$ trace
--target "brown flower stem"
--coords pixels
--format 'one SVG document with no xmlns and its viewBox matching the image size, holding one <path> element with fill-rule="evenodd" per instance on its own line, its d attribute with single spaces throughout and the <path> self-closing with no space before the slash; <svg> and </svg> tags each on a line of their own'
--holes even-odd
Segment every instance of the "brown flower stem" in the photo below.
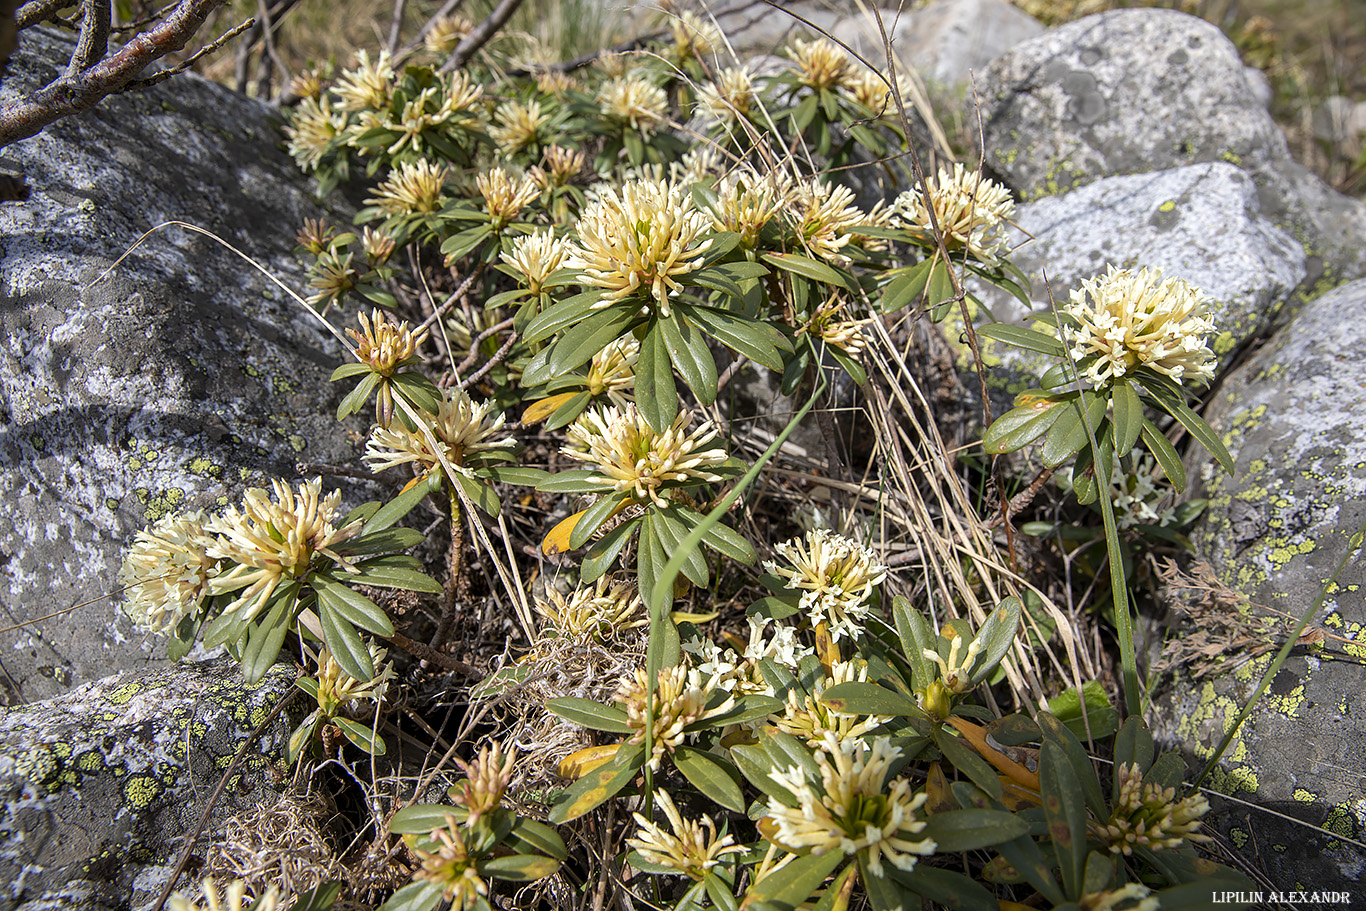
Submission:
<svg viewBox="0 0 1366 911">
<path fill-rule="evenodd" d="M 458 673 L 477 681 L 483 678 L 484 674 L 473 667 L 446 654 L 435 650 L 424 644 L 416 641 L 399 632 L 383 638 L 422 660 L 431 662 L 446 670 Z"/>
<path fill-rule="evenodd" d="M 474 373 L 459 382 L 458 387 L 464 389 L 481 379 L 491 370 L 506 359 L 515 343 L 519 337 L 518 333 L 514 332 L 509 335 L 507 339 L 497 352 Z"/>
<path fill-rule="evenodd" d="M 456 373 L 461 374 L 472 367 L 479 357 L 479 347 L 482 342 L 493 335 L 511 328 L 515 318 L 510 317 L 504 320 L 480 333 L 472 339 L 470 346 L 470 353 L 456 368 Z"/>
<path fill-rule="evenodd" d="M 464 538 L 464 526 L 460 498 L 452 486 L 449 497 L 451 516 L 450 543 L 448 551 L 448 569 L 449 577 L 443 593 L 443 605 L 442 614 L 435 632 L 428 646 L 435 651 L 440 651 L 446 641 L 453 624 L 459 601 L 458 596 L 459 585 L 462 569 Z"/>
</svg>

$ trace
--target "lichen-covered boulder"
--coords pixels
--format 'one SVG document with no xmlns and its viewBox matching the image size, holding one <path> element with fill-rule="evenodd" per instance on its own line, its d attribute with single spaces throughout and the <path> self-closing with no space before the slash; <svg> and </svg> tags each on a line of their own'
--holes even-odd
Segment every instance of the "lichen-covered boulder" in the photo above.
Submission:
<svg viewBox="0 0 1366 911">
<path fill-rule="evenodd" d="M 273 669 L 256 685 L 245 685 L 235 660 L 220 659 L 139 672 L 127 671 L 39 703 L 0 709 L 0 911 L 144 909 L 154 904 L 183 848 L 183 838 L 196 829 L 209 797 L 240 747 L 292 688 L 293 673 L 283 664 Z M 271 781 L 282 781 L 290 721 L 279 717 L 257 737 L 212 812 L 216 822 L 275 795 Z"/>
<path fill-rule="evenodd" d="M 1201 162 L 1226 161 L 1247 171 L 1257 184 L 1264 214 L 1296 235 L 1309 257 L 1309 282 L 1366 275 L 1366 206 L 1332 191 L 1291 158 L 1285 138 L 1265 108 L 1264 97 L 1239 60 L 1236 48 L 1213 24 L 1170 10 L 1132 9 L 1086 17 L 1021 44 L 996 59 L 978 78 L 988 168 L 1027 199 L 1058 193 L 1106 176 L 1158 171 Z"/>
<path fill-rule="evenodd" d="M 1066 192 L 1022 205 L 1017 209 L 1011 243 L 1020 246 L 1011 259 L 1032 278 L 1032 309 L 1007 293 L 984 287 L 979 290 L 994 320 L 1029 326 L 1028 313 L 1051 313 L 1048 291 L 1061 306 L 1083 280 L 1105 272 L 1108 265 L 1125 268 L 1161 268 L 1165 276 L 1185 280 L 1211 297 L 1211 318 L 1218 331 L 1211 344 L 1222 363 L 1249 339 L 1267 333 L 1306 275 L 1305 253 L 1290 235 L 1262 215 L 1254 183 L 1245 171 L 1218 161 L 1152 173 L 1104 178 Z M 984 356 L 994 365 L 1003 363 L 1011 369 L 994 371 L 988 379 L 1000 386 L 1000 407 L 1008 404 L 1010 396 L 1031 384 L 1053 361 L 983 339 Z M 963 344 L 961 367 L 970 366 L 970 357 Z"/>
<path fill-rule="evenodd" d="M 307 285 L 291 239 L 305 219 L 327 215 L 310 200 L 308 184 L 280 147 L 280 135 L 267 107 L 194 76 L 179 76 L 148 90 L 119 95 L 3 150 L 6 166 L 20 170 L 31 191 L 28 200 L 0 203 L 0 566 L 0 704 L 34 701 L 144 661 L 161 652 L 116 611 L 112 596 L 122 549 L 135 531 L 168 510 L 235 502 L 244 484 L 296 475 L 295 461 L 346 462 L 355 452 L 334 415 L 337 393 L 327 379 L 345 351 L 317 322 L 249 264 L 210 239 L 174 227 L 155 234 L 106 274 L 149 228 L 176 218 L 214 232 L 297 290 Z M 72 53 L 67 36 L 27 29 L 0 90 L 1 102 L 52 78 Z"/>
<path fill-rule="evenodd" d="M 1297 618 L 1314 603 L 1341 561 L 1361 543 L 1352 539 L 1366 520 L 1366 360 L 1366 281 L 1356 281 L 1311 302 L 1273 340 L 1228 375 L 1205 413 L 1236 459 L 1236 473 L 1231 477 L 1205 466 L 1193 493 L 1210 501 L 1193 541 L 1224 583 L 1251 600 L 1245 616 L 1253 631 L 1260 616 Z M 1229 808 L 1219 824 L 1234 842 L 1265 863 L 1277 888 L 1327 888 L 1366 881 L 1366 852 L 1334 838 L 1334 834 L 1361 840 L 1366 832 L 1366 806 L 1361 785 L 1366 778 L 1366 709 L 1361 686 L 1366 673 L 1366 557 L 1359 553 L 1346 564 L 1311 623 L 1329 635 L 1317 643 L 1296 647 L 1222 759 L 1213 781 L 1219 789 L 1330 830 L 1324 835 L 1252 809 Z M 1157 703 L 1156 732 L 1207 760 L 1268 667 L 1273 654 L 1263 654 L 1195 681 L 1179 674 Z"/>
</svg>

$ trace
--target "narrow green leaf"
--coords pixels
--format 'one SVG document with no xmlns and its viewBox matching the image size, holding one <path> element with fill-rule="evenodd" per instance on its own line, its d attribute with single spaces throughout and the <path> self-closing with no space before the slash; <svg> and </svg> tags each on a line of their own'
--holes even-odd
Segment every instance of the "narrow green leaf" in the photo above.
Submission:
<svg viewBox="0 0 1366 911">
<path fill-rule="evenodd" d="M 687 305 L 680 302 L 674 308 L 675 312 L 683 312 L 689 320 L 699 325 L 711 336 L 738 353 L 772 370 L 780 371 L 784 369 L 782 350 L 791 350 L 791 345 L 783 335 L 770 325 L 749 320 L 718 309 L 699 305 Z"/>
<path fill-rule="evenodd" d="M 1138 441 L 1144 421 L 1143 404 L 1133 386 L 1125 378 L 1120 378 L 1114 385 L 1112 390 L 1113 418 L 1115 428 L 1116 450 L 1122 455 L 1128 454 Z"/>
<path fill-rule="evenodd" d="M 635 729 L 630 726 L 627 714 L 624 710 L 615 706 L 604 705 L 590 700 L 577 697 L 559 697 L 548 700 L 545 704 L 546 709 L 561 718 L 588 728 L 612 733 L 627 734 L 633 733 Z"/>
<path fill-rule="evenodd" d="M 1163 408 L 1177 420 L 1206 451 L 1213 455 L 1226 472 L 1231 475 L 1235 472 L 1233 458 L 1217 434 L 1207 422 L 1182 402 L 1173 398 L 1169 401 L 1159 401 Z"/>
<path fill-rule="evenodd" d="M 842 851 L 828 851 L 821 855 L 809 855 L 798 857 L 790 863 L 751 886 L 746 895 L 744 904 L 748 905 L 762 901 L 783 909 L 793 909 L 806 901 L 846 857 Z"/>
<path fill-rule="evenodd" d="M 1114 789 L 1117 794 L 1120 786 L 1118 773 L 1122 767 L 1135 764 L 1141 773 L 1146 773 L 1152 765 L 1155 749 L 1154 740 L 1141 716 L 1130 716 L 1120 729 L 1114 741 Z"/>
<path fill-rule="evenodd" d="M 604 496 L 583 512 L 570 534 L 569 543 L 571 549 L 577 549 L 583 546 L 620 505 L 622 498 L 618 496 Z"/>
<path fill-rule="evenodd" d="M 454 475 L 454 479 L 466 498 L 482 512 L 491 517 L 495 518 L 500 514 L 501 502 L 492 485 L 479 478 L 472 477 L 458 470 Z"/>
<path fill-rule="evenodd" d="M 991 323 L 977 327 L 976 331 L 979 336 L 994 339 L 1015 347 L 1048 355 L 1054 357 L 1063 357 L 1066 353 L 1064 346 L 1057 338 L 1030 328 L 1001 323 Z"/>
<path fill-rule="evenodd" d="M 651 428 L 658 433 L 666 431 L 678 413 L 678 398 L 673 375 L 673 369 L 663 332 L 657 322 L 652 324 L 640 342 L 638 361 L 636 367 L 636 395 L 639 411 Z"/>
<path fill-rule="evenodd" d="M 370 754 L 378 756 L 385 755 L 387 748 L 384 741 L 373 728 L 348 718 L 338 716 L 331 720 L 352 743 L 362 750 Z"/>
<path fill-rule="evenodd" d="M 926 819 L 926 826 L 917 837 L 928 837 L 934 839 L 939 853 L 952 853 L 983 848 L 1026 835 L 1029 830 L 1029 824 L 1017 815 L 1009 812 L 989 809 L 964 809 L 935 813 Z"/>
<path fill-rule="evenodd" d="M 1014 713 L 997 719 L 987 725 L 986 730 L 987 734 L 1003 746 L 1018 746 L 1022 744 L 1040 742 L 1042 734 L 1037 724 L 1025 714 Z"/>
<path fill-rule="evenodd" d="M 743 298 L 743 291 L 737 283 L 723 273 L 708 268 L 704 268 L 683 276 L 679 279 L 686 285 L 701 287 L 720 292 L 735 299 Z"/>
<path fill-rule="evenodd" d="M 320 609 L 335 613 L 352 625 L 386 637 L 394 635 L 394 627 L 384 611 L 372 601 L 328 573 L 318 572 L 310 576 L 310 583 L 317 595 Z"/>
<path fill-rule="evenodd" d="M 269 669 L 278 659 L 284 639 L 294 615 L 295 599 L 281 599 L 260 623 L 251 625 L 248 629 L 248 641 L 241 658 L 241 666 L 244 679 L 250 684 L 261 680 Z"/>
<path fill-rule="evenodd" d="M 1185 491 L 1187 479 L 1181 458 L 1165 435 L 1150 421 L 1145 418 L 1142 425 L 1141 437 L 1146 447 L 1178 493 Z"/>
<path fill-rule="evenodd" d="M 891 280 L 883 290 L 880 308 L 885 314 L 902 310 L 914 304 L 924 292 L 934 261 L 924 260 Z"/>
<path fill-rule="evenodd" d="M 549 362 L 550 376 L 559 376 L 582 365 L 613 342 L 632 329 L 639 320 L 634 307 L 615 305 L 604 309 L 592 311 L 576 324 L 564 331 L 554 345 Z"/>
<path fill-rule="evenodd" d="M 418 481 L 381 507 L 366 524 L 364 528 L 367 534 L 387 529 L 405 517 L 422 499 L 429 491 L 428 485 Z"/>
<path fill-rule="evenodd" d="M 1043 852 L 1032 837 L 1025 836 L 1012 841 L 999 844 L 995 848 L 1001 855 L 1027 882 L 1041 893 L 1055 906 L 1063 904 L 1064 896 Z"/>
<path fill-rule="evenodd" d="M 825 346 L 825 351 L 832 356 L 851 378 L 855 384 L 861 387 L 867 384 L 867 375 L 862 365 L 852 356 L 839 347 L 833 346 Z"/>
<path fill-rule="evenodd" d="M 695 522 L 690 523 L 682 517 L 689 512 L 676 504 L 670 504 L 665 509 L 653 511 L 653 517 L 655 532 L 663 546 L 663 554 L 671 556 L 680 552 L 684 541 Z M 694 547 L 687 555 L 682 567 L 683 575 L 695 585 L 706 586 L 709 579 L 709 567 L 699 547 Z"/>
<path fill-rule="evenodd" d="M 462 821 L 467 815 L 467 811 L 460 807 L 436 804 L 418 804 L 401 809 L 390 819 L 390 832 L 397 834 L 427 835 L 435 829 L 447 827 L 446 815 L 451 815 Z"/>
<path fill-rule="evenodd" d="M 707 895 L 715 906 L 722 911 L 738 911 L 739 906 L 731 888 L 714 872 L 708 870 L 703 881 Z"/>
<path fill-rule="evenodd" d="M 762 259 L 778 268 L 798 276 L 824 283 L 848 288 L 848 282 L 845 276 L 829 265 L 801 254 L 791 253 L 763 253 Z"/>
<path fill-rule="evenodd" d="M 318 613 L 325 644 L 341 668 L 354 679 L 364 681 L 372 680 L 375 674 L 370 654 L 355 628 L 334 610 L 327 608 L 320 597 Z"/>
<path fill-rule="evenodd" d="M 893 877 L 908 888 L 936 904 L 954 911 L 999 911 L 1000 906 L 994 896 L 978 882 L 954 871 L 922 864 L 918 864 L 911 872 L 904 872 L 894 867 L 890 868 Z"/>
<path fill-rule="evenodd" d="M 543 492 L 560 493 L 601 493 L 611 487 L 602 482 L 602 475 L 595 471 L 586 469 L 568 469 L 549 476 L 544 480 L 536 484 L 536 489 Z"/>
<path fill-rule="evenodd" d="M 516 486 L 534 486 L 552 477 L 547 471 L 538 468 L 519 466 L 493 466 L 482 471 L 496 482 L 510 484 Z"/>
<path fill-rule="evenodd" d="M 339 404 L 337 411 L 337 419 L 342 420 L 364 408 L 371 394 L 380 380 L 379 374 L 369 373 L 347 394 Z"/>
<path fill-rule="evenodd" d="M 356 581 L 366 585 L 383 588 L 389 588 L 438 594 L 444 590 L 440 583 L 420 571 L 420 565 L 416 558 L 401 554 L 391 554 L 367 560 L 356 565 L 363 574 Z"/>
<path fill-rule="evenodd" d="M 1072 766 L 1074 775 L 1085 797 L 1085 809 L 1089 809 L 1097 818 L 1106 818 L 1107 807 L 1092 763 L 1080 741 L 1062 721 L 1048 712 L 1038 712 L 1037 721 L 1044 736 L 1044 743 L 1053 742 L 1059 747 Z"/>
<path fill-rule="evenodd" d="M 924 654 L 924 649 L 937 650 L 937 637 L 922 614 L 914 608 L 904 596 L 898 595 L 893 599 L 892 610 L 897 632 L 901 642 L 904 656 L 909 663 L 913 673 L 913 687 L 918 690 L 928 687 L 938 676 L 937 668 Z"/>
<path fill-rule="evenodd" d="M 1091 427 L 1097 430 L 1106 410 L 1106 399 L 1088 390 L 1078 399 L 1074 399 L 1064 408 L 1062 416 L 1054 423 L 1047 436 L 1040 452 L 1041 461 L 1047 467 L 1057 467 L 1073 456 L 1088 444 L 1087 426 L 1082 411 L 1082 403 L 1085 403 Z"/>
<path fill-rule="evenodd" d="M 517 849 L 528 849 L 562 861 L 568 857 L 567 848 L 563 840 L 553 828 L 536 820 L 519 816 L 507 839 L 508 846 Z M 519 853 L 529 853 L 527 850 Z"/>
<path fill-rule="evenodd" d="M 591 546 L 585 555 L 581 568 L 581 580 L 586 583 L 595 581 L 607 572 L 635 531 L 641 526 L 643 518 L 636 518 L 618 526 Z"/>
<path fill-rule="evenodd" d="M 289 911 L 331 911 L 341 891 L 342 881 L 326 881 L 312 889 L 299 893 Z"/>
<path fill-rule="evenodd" d="M 1020 624 L 1022 605 L 1018 597 L 1008 597 L 993 611 L 977 634 L 977 641 L 981 642 L 981 650 L 972 671 L 970 682 L 975 686 L 994 672 L 1013 644 Z"/>
<path fill-rule="evenodd" d="M 915 701 L 907 696 L 874 683 L 860 682 L 850 682 L 835 685 L 824 691 L 820 701 L 834 711 L 845 714 L 862 715 L 922 715 Z"/>
<path fill-rule="evenodd" d="M 689 323 L 678 313 L 658 321 L 657 327 L 661 332 L 668 353 L 669 359 L 702 405 L 710 405 L 716 400 L 718 377 L 714 359 L 700 331 Z"/>
<path fill-rule="evenodd" d="M 1019 450 L 1050 430 L 1068 410 L 1067 402 L 1041 400 L 1037 403 L 1014 408 L 997 418 L 983 436 L 983 448 L 990 454 L 1002 454 Z"/>
<path fill-rule="evenodd" d="M 608 800 L 628 784 L 645 762 L 645 749 L 643 745 L 626 744 L 621 747 L 613 761 L 591 771 L 560 793 L 548 815 L 549 822 L 558 825 L 578 818 Z"/>
<path fill-rule="evenodd" d="M 554 874 L 560 868 L 560 860 L 540 855 L 513 854 L 486 859 L 478 863 L 477 868 L 480 874 L 511 881 L 534 881 Z"/>
<path fill-rule="evenodd" d="M 1054 846 L 1066 894 L 1073 895 L 1080 894 L 1087 845 L 1085 800 L 1080 783 L 1074 770 L 1063 750 L 1055 741 L 1046 740 L 1041 748 L 1039 772 L 1042 792 L 1042 802 L 1051 842 Z"/>
<path fill-rule="evenodd" d="M 956 769 L 966 775 L 970 781 L 989 795 L 998 800 L 1003 796 L 1002 784 L 996 772 L 990 764 L 959 738 L 950 736 L 945 730 L 941 729 L 935 732 L 934 741 L 946 760 L 952 764 Z"/>
<path fill-rule="evenodd" d="M 426 536 L 416 529 L 392 527 L 375 531 L 367 531 L 360 536 L 333 546 L 333 551 L 344 556 L 355 556 L 371 554 L 379 554 L 407 549 L 423 542 Z M 376 512 L 380 506 L 376 503 Z"/>
<path fill-rule="evenodd" d="M 782 800 L 791 800 L 790 792 L 773 781 L 769 774 L 774 770 L 773 763 L 764 748 L 756 744 L 738 744 L 730 748 L 730 753 L 738 769 L 751 784 L 767 796 Z"/>
<path fill-rule="evenodd" d="M 522 341 L 527 344 L 533 344 L 559 333 L 581 321 L 591 312 L 604 312 L 592 310 L 592 305 L 602 298 L 602 290 L 595 290 L 572 296 L 553 305 L 536 316 L 526 328 Z"/>
<path fill-rule="evenodd" d="M 398 395 L 419 411 L 437 415 L 444 395 L 427 377 L 415 372 L 406 371 L 394 374 L 390 379 Z"/>
<path fill-rule="evenodd" d="M 774 768 L 784 769 L 796 766 L 802 769 L 803 773 L 811 780 L 820 780 L 820 771 L 810 749 L 801 741 L 776 729 L 766 728 L 761 741 L 771 760 Z"/>
<path fill-rule="evenodd" d="M 856 858 L 864 893 L 872 911 L 903 911 L 909 902 L 902 885 L 891 874 L 892 864 L 884 864 L 881 875 L 874 874 L 869 867 L 868 851 L 861 851 Z"/>
<path fill-rule="evenodd" d="M 681 745 L 674 750 L 674 764 L 689 782 L 711 801 L 735 812 L 744 812 L 746 804 L 739 780 L 739 772 L 731 764 L 708 752 Z"/>
<path fill-rule="evenodd" d="M 443 898 L 442 887 L 436 883 L 424 881 L 412 883 L 401 889 L 380 907 L 379 911 L 431 911 Z"/>
<path fill-rule="evenodd" d="M 932 272 L 927 282 L 926 297 L 926 307 L 933 309 L 952 300 L 955 294 L 949 266 L 945 266 L 941 261 L 936 261 Z M 944 317 L 940 315 L 932 318 L 937 322 Z"/>
<path fill-rule="evenodd" d="M 757 555 L 747 539 L 729 527 L 718 523 L 704 532 L 703 543 L 724 556 L 747 565 L 753 565 L 757 559 Z"/>
<path fill-rule="evenodd" d="M 336 368 L 329 378 L 331 382 L 369 372 L 371 368 L 369 364 L 356 362 L 343 364 Z"/>
</svg>

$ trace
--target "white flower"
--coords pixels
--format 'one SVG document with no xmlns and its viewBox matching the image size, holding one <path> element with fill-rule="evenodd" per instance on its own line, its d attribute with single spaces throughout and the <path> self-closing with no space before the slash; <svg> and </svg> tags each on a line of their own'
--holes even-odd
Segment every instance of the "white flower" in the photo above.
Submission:
<svg viewBox="0 0 1366 911">
<path fill-rule="evenodd" d="M 735 844 L 732 836 L 728 834 L 717 839 L 715 822 L 709 817 L 703 816 L 700 822 L 683 819 L 667 792 L 655 791 L 655 803 L 662 808 L 672 831 L 668 831 L 637 812 L 632 815 L 640 828 L 636 836 L 627 840 L 627 844 L 638 851 L 645 860 L 651 863 L 671 868 L 699 882 L 704 879 L 708 871 L 720 863 L 727 854 L 744 853 L 745 849 Z"/>
<path fill-rule="evenodd" d="M 492 439 L 503 427 L 503 413 L 495 413 L 492 402 L 477 403 L 461 389 L 454 389 L 443 398 L 437 415 L 418 412 L 446 459 L 453 467 L 460 468 L 467 456 L 478 452 L 513 446 L 516 442 L 510 438 Z M 411 431 L 396 420 L 387 427 L 375 426 L 367 445 L 364 460 L 375 473 L 401 464 L 414 463 L 429 472 L 440 468 L 442 458 L 433 451 L 426 435 L 419 429 Z"/>
<path fill-rule="evenodd" d="M 983 177 L 979 172 L 968 172 L 961 163 L 956 163 L 951 170 L 941 167 L 936 178 L 927 178 L 932 207 L 947 249 L 951 254 L 966 247 L 970 255 L 987 266 L 995 266 L 1008 246 L 1007 225 L 1014 212 L 1014 203 L 1007 188 Z M 893 207 L 893 216 L 910 227 L 929 233 L 933 229 L 920 187 L 901 193 Z"/>
<path fill-rule="evenodd" d="M 782 578 L 786 586 L 801 591 L 800 603 L 813 624 L 826 623 L 835 642 L 845 636 L 856 638 L 862 631 L 862 621 L 870 611 L 868 603 L 873 587 L 884 580 L 887 570 L 872 552 L 857 542 L 824 529 L 815 529 L 806 533 L 804 540 L 799 538 L 777 545 L 775 549 L 787 562 L 785 566 L 769 560 L 763 564 L 767 571 Z"/>
<path fill-rule="evenodd" d="M 215 563 L 206 554 L 214 539 L 205 529 L 208 518 L 201 510 L 183 514 L 169 513 L 153 525 L 138 532 L 132 546 L 125 555 L 119 573 L 119 583 L 124 586 L 124 611 L 139 628 L 155 633 L 171 633 L 183 618 L 197 612 L 209 592 L 208 585 Z"/>
<path fill-rule="evenodd" d="M 1211 379 L 1214 373 L 1214 356 L 1205 341 L 1215 327 L 1206 317 L 1208 297 L 1180 279 L 1163 280 L 1161 270 L 1142 269 L 1136 273 L 1110 266 L 1106 274 L 1084 281 L 1080 289 L 1071 291 L 1071 302 L 1061 310 L 1080 325 L 1066 333 L 1075 359 L 1094 358 L 1084 372 L 1089 382 L 1099 387 L 1139 366 L 1146 366 L 1181 384 L 1187 378 L 1199 383 Z"/>
<path fill-rule="evenodd" d="M 568 430 L 569 441 L 561 452 L 574 459 L 595 464 L 602 477 L 596 482 L 617 492 L 629 492 L 637 501 L 650 503 L 661 508 L 667 505 L 665 484 L 683 484 L 718 481 L 721 477 L 707 470 L 726 461 L 724 450 L 703 447 L 716 437 L 717 429 L 708 421 L 690 433 L 686 431 L 692 414 L 685 410 L 679 412 L 672 425 L 660 434 L 652 430 L 634 406 L 628 405 L 623 409 L 609 407 L 587 410 Z"/>
</svg>

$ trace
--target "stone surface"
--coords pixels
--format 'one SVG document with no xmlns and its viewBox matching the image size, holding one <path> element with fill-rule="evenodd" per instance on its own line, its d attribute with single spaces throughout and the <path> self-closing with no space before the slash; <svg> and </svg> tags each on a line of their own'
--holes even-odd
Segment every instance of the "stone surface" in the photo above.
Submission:
<svg viewBox="0 0 1366 911">
<path fill-rule="evenodd" d="M 181 838 L 194 830 L 221 775 L 243 742 L 292 689 L 293 671 L 281 664 L 254 686 L 245 685 L 232 658 L 141 672 L 124 672 L 43 702 L 0 710 L 0 911 L 113 911 L 118 908 L 142 911 L 153 906 L 183 846 Z M 283 771 L 290 722 L 280 717 L 255 741 L 212 813 L 220 821 L 274 794 L 270 778 Z"/>
<path fill-rule="evenodd" d="M 307 183 L 280 148 L 281 138 L 265 107 L 197 77 L 184 76 L 147 90 L 111 97 L 90 112 L 52 124 L 44 133 L 0 151 L 6 166 L 22 172 L 32 192 L 27 201 L 0 203 L 0 388 L 0 704 L 38 700 L 162 655 L 160 643 L 146 641 L 111 603 L 122 550 L 135 531 L 168 510 L 235 502 L 244 483 L 295 475 L 295 460 L 348 461 L 354 450 L 334 418 L 337 391 L 327 379 L 342 357 L 341 345 L 253 267 L 208 238 L 173 227 L 155 234 L 111 270 L 146 230 L 175 218 L 216 233 L 297 290 L 307 284 L 291 240 L 305 218 L 326 215 L 310 201 Z M 46 82 L 71 52 L 65 36 L 28 29 L 0 97 Z"/>
<path fill-rule="evenodd" d="M 1058 193 L 1106 176 L 1165 170 L 1198 162 L 1227 161 L 1249 172 L 1258 185 L 1263 213 L 1295 235 L 1309 256 L 1309 283 L 1366 275 L 1366 206 L 1332 191 L 1291 159 L 1284 137 L 1268 113 L 1258 87 L 1250 82 L 1234 46 L 1216 27 L 1200 19 L 1170 10 L 1132 9 L 1086 17 L 1023 43 L 995 60 L 978 78 L 988 168 L 1027 199 Z"/>
<path fill-rule="evenodd" d="M 1305 254 L 1291 236 L 1261 215 L 1255 184 L 1246 173 L 1228 163 L 1206 163 L 1146 174 L 1104 178 L 1064 193 L 1019 206 L 1011 245 L 1020 245 L 1012 258 L 1031 278 L 1034 308 L 1028 311 L 1015 297 L 987 287 L 979 291 L 995 320 L 1031 326 L 1027 313 L 1050 313 L 1048 291 L 1062 304 L 1082 280 L 1104 272 L 1109 265 L 1124 268 L 1158 267 L 1167 277 L 1184 279 L 1212 297 L 1211 317 L 1219 331 L 1211 344 L 1223 363 L 1247 341 L 1268 332 L 1306 274 Z M 984 354 L 1019 368 L 1032 379 L 1052 362 L 984 339 Z M 1025 386 L 1025 377 L 1002 379 L 1011 395 Z"/>
<path fill-rule="evenodd" d="M 1224 582 L 1251 599 L 1253 617 L 1268 613 L 1261 605 L 1297 619 L 1316 599 L 1340 562 L 1355 549 L 1350 540 L 1366 520 L 1366 437 L 1360 428 L 1366 405 L 1366 281 L 1353 282 L 1309 303 L 1289 326 L 1227 376 L 1205 413 L 1237 461 L 1234 477 L 1205 469 L 1192 494 L 1209 497 L 1209 506 L 1192 539 Z M 1366 709 L 1361 686 L 1366 664 L 1366 560 L 1359 551 L 1347 564 L 1311 623 L 1336 638 L 1295 649 L 1225 755 L 1215 777 L 1216 787 L 1359 841 L 1366 830 L 1366 804 L 1360 784 L 1366 777 Z M 1221 818 L 1221 826 L 1237 844 L 1254 841 L 1244 852 L 1262 859 L 1276 888 L 1329 888 L 1366 882 L 1366 851 L 1260 812 L 1238 809 Z M 1159 703 L 1156 730 L 1206 760 L 1259 681 L 1273 656 L 1262 655 L 1195 684 L 1179 676 Z"/>
<path fill-rule="evenodd" d="M 1005 0 L 936 0 L 927 6 L 904 13 L 892 24 L 892 17 L 887 17 L 893 47 L 902 62 L 915 69 L 926 82 L 945 87 L 967 87 L 973 74 L 980 74 L 990 61 L 1024 41 L 1034 38 L 1046 31 L 1042 24 Z M 869 50 L 882 47 L 878 41 Z"/>
</svg>

